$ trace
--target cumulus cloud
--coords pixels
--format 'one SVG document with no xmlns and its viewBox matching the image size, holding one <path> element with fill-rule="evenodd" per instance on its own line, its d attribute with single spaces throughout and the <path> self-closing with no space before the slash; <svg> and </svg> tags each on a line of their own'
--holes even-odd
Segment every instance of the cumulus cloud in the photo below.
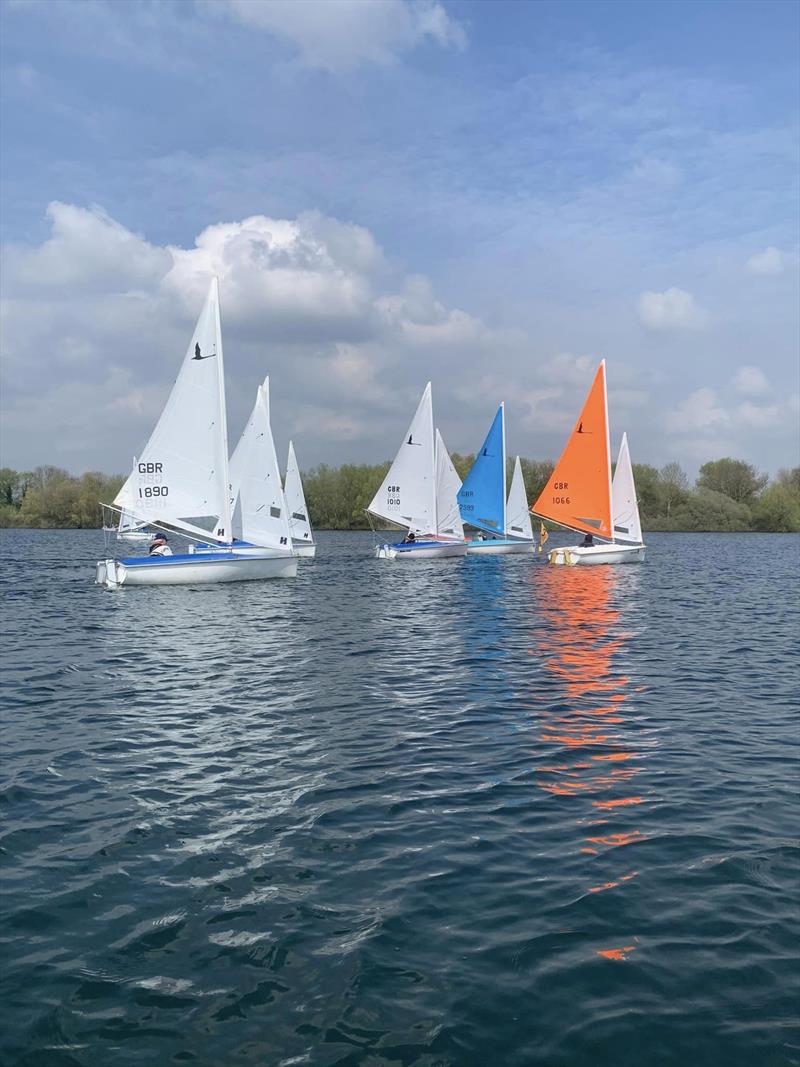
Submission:
<svg viewBox="0 0 800 1067">
<path fill-rule="evenodd" d="M 225 13 L 246 26 L 264 31 L 288 43 L 296 49 L 302 62 L 309 66 L 336 72 L 346 71 L 363 63 L 388 64 L 396 61 L 399 56 L 428 41 L 444 48 L 464 49 L 468 40 L 462 24 L 452 17 L 438 0 L 284 0 L 212 0 L 203 5 Z"/>
<path fill-rule="evenodd" d="M 759 396 L 769 393 L 771 388 L 768 379 L 762 370 L 755 366 L 746 365 L 739 368 L 734 376 L 732 384 L 734 388 L 739 394 L 747 396 Z"/>
<path fill-rule="evenodd" d="M 665 423 L 669 432 L 677 434 L 687 434 L 706 433 L 727 425 L 729 421 L 729 413 L 722 407 L 715 391 L 709 388 L 701 388 L 692 393 L 680 404 L 666 415 Z"/>
<path fill-rule="evenodd" d="M 490 328 L 478 318 L 438 300 L 427 277 L 398 276 L 367 229 L 312 212 L 285 220 L 259 215 L 206 227 L 189 247 L 156 247 L 98 209 L 53 203 L 48 210 L 51 234 L 39 245 L 7 247 L 4 256 L 3 290 L 5 402 L 8 408 L 4 429 L 16 453 L 30 453 L 18 465 L 51 460 L 63 433 L 71 436 L 76 466 L 123 466 L 144 441 L 163 402 L 212 275 L 219 276 L 232 435 L 252 402 L 252 389 L 268 370 L 273 375 L 274 413 L 279 429 L 306 435 L 300 442 L 317 458 L 327 455 L 328 442 L 378 439 L 386 419 L 405 419 L 421 385 L 432 376 L 455 382 L 466 360 L 474 365 L 499 356 L 520 339 Z M 63 406 L 66 395 L 76 398 L 85 426 L 78 435 Z M 95 447 L 85 451 L 94 434 Z"/>
<path fill-rule="evenodd" d="M 641 322 L 650 329 L 662 331 L 677 330 L 691 330 L 702 328 L 706 323 L 707 317 L 705 312 L 699 307 L 691 293 L 676 287 L 672 287 L 662 292 L 645 291 L 639 296 L 638 311 Z"/>
<path fill-rule="evenodd" d="M 775 246 L 770 246 L 760 252 L 755 254 L 748 259 L 744 268 L 751 274 L 770 276 L 780 275 L 784 269 L 786 256 Z"/>
</svg>

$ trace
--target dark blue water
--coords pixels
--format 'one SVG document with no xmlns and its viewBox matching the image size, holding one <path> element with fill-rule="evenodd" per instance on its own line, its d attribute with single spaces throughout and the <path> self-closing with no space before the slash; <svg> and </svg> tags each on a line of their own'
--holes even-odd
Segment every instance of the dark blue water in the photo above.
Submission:
<svg viewBox="0 0 800 1067">
<path fill-rule="evenodd" d="M 647 564 L 615 568 L 554 568 L 520 556 L 410 563 L 373 560 L 367 534 L 320 535 L 319 559 L 302 562 L 296 581 L 104 592 L 91 584 L 101 537 L 90 532 L 3 533 L 2 967 L 0 1061 L 33 1067 L 194 1064 L 474 1067 L 798 1064 L 798 735 L 796 671 L 798 538 L 766 535 L 651 535 Z"/>
</svg>

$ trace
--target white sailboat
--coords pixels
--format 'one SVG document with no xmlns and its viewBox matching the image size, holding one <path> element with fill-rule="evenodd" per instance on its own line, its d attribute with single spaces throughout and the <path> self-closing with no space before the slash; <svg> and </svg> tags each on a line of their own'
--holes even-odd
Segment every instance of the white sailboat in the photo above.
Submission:
<svg viewBox="0 0 800 1067">
<path fill-rule="evenodd" d="M 517 456 L 509 496 L 506 500 L 506 457 L 505 406 L 501 403 L 486 437 L 458 495 L 462 518 L 465 523 L 479 531 L 479 535 L 468 541 L 468 554 L 510 554 L 533 553 L 534 544 L 520 461 Z"/>
<path fill-rule="evenodd" d="M 284 487 L 284 494 L 288 511 L 293 550 L 299 557 L 314 557 L 316 550 L 300 473 L 293 445 L 290 440 L 289 446 Z"/>
<path fill-rule="evenodd" d="M 227 443 L 223 355 L 217 282 L 214 278 L 175 383 L 157 425 L 112 506 L 145 524 L 214 542 L 215 550 L 103 560 L 97 564 L 96 582 L 110 589 L 122 586 L 211 583 L 290 576 L 296 572 L 296 563 L 287 545 L 282 551 L 268 545 L 239 550 L 234 544 Z"/>
<path fill-rule="evenodd" d="M 118 541 L 124 541 L 132 543 L 145 543 L 152 539 L 153 533 L 147 530 L 147 522 L 138 521 L 131 513 L 124 509 L 119 512 L 119 521 L 115 524 L 105 524 L 103 527 L 104 533 L 115 534 Z M 134 467 L 136 462 L 134 457 Z"/>
<path fill-rule="evenodd" d="M 396 559 L 440 558 L 465 555 L 467 549 L 456 495 L 462 485 L 439 432 L 434 429 L 431 382 L 426 386 L 416 412 L 390 469 L 367 509 L 371 515 L 405 528 L 409 532 L 403 542 L 379 545 L 376 551 L 377 558 Z"/>
<path fill-rule="evenodd" d="M 586 535 L 582 544 L 552 549 L 549 554 L 550 563 L 565 565 L 613 564 L 643 562 L 645 554 L 627 438 L 624 434 L 613 484 L 611 476 L 605 361 L 599 367 L 575 427 L 547 484 L 531 509 L 532 513 Z M 593 543 L 596 536 L 602 543 Z"/>
</svg>

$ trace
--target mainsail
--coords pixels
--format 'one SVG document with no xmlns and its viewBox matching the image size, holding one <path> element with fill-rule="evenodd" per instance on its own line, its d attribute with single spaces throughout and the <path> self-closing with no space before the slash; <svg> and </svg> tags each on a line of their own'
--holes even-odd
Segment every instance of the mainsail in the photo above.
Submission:
<svg viewBox="0 0 800 1067">
<path fill-rule="evenodd" d="M 156 427 L 114 502 L 115 506 L 131 514 L 143 523 L 167 525 L 227 543 L 231 537 L 227 439 L 223 358 L 217 278 L 214 278 L 175 383 Z"/>
<path fill-rule="evenodd" d="M 289 523 L 292 539 L 312 543 L 313 537 L 298 464 L 292 443 L 290 440 L 284 486 L 284 495 L 289 515 Z"/>
<path fill-rule="evenodd" d="M 438 428 L 435 433 L 436 491 L 436 526 L 435 533 L 442 538 L 464 540 L 464 531 L 457 496 L 462 484 L 448 453 Z"/>
<path fill-rule="evenodd" d="M 515 464 L 506 507 L 506 521 L 505 532 L 507 536 L 531 541 L 533 537 L 530 514 L 519 455 L 515 460 Z"/>
<path fill-rule="evenodd" d="M 604 359 L 599 367 L 577 422 L 550 479 L 531 509 L 534 514 L 575 530 L 613 540 L 611 501 L 611 484 L 605 365 Z"/>
<path fill-rule="evenodd" d="M 269 377 L 258 388 L 254 407 L 230 461 L 230 478 L 234 536 L 260 547 L 291 549 L 291 535 L 270 422 L 269 405 Z"/>
<path fill-rule="evenodd" d="M 501 402 L 484 442 L 458 494 L 458 501 L 463 521 L 471 526 L 502 537 L 506 528 L 506 500 L 505 491 L 506 463 L 504 406 Z"/>
<path fill-rule="evenodd" d="M 614 535 L 616 539 L 637 544 L 642 544 L 642 531 L 631 462 L 626 433 L 623 433 L 612 483 L 612 510 L 614 526 Z"/>
<path fill-rule="evenodd" d="M 431 387 L 430 381 L 426 386 L 415 414 L 390 469 L 367 509 L 372 514 L 418 533 L 430 534 L 436 532 L 436 488 L 434 458 L 434 435 Z"/>
</svg>

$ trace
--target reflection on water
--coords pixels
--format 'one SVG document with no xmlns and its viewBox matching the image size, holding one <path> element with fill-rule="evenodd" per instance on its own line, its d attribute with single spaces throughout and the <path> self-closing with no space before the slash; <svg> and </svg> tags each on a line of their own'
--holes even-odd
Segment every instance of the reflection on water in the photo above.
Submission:
<svg viewBox="0 0 800 1067">
<path fill-rule="evenodd" d="M 617 666 L 630 635 L 616 600 L 618 582 L 638 582 L 639 573 L 620 572 L 609 566 L 581 569 L 543 568 L 536 576 L 539 602 L 547 620 L 543 632 L 537 636 L 536 655 L 544 658 L 544 669 L 561 682 L 564 699 L 546 713 L 539 740 L 550 747 L 554 758 L 538 770 L 537 785 L 551 795 L 585 801 L 575 816 L 582 840 L 581 852 L 596 858 L 622 846 L 647 840 L 635 823 L 635 811 L 645 801 L 636 784 L 644 753 L 638 747 L 633 703 L 637 690 L 630 677 Z M 599 881 L 589 876 L 588 892 L 603 892 L 617 887 L 637 876 L 626 856 Z M 625 958 L 615 949 L 602 952 L 610 958 Z"/>
</svg>

